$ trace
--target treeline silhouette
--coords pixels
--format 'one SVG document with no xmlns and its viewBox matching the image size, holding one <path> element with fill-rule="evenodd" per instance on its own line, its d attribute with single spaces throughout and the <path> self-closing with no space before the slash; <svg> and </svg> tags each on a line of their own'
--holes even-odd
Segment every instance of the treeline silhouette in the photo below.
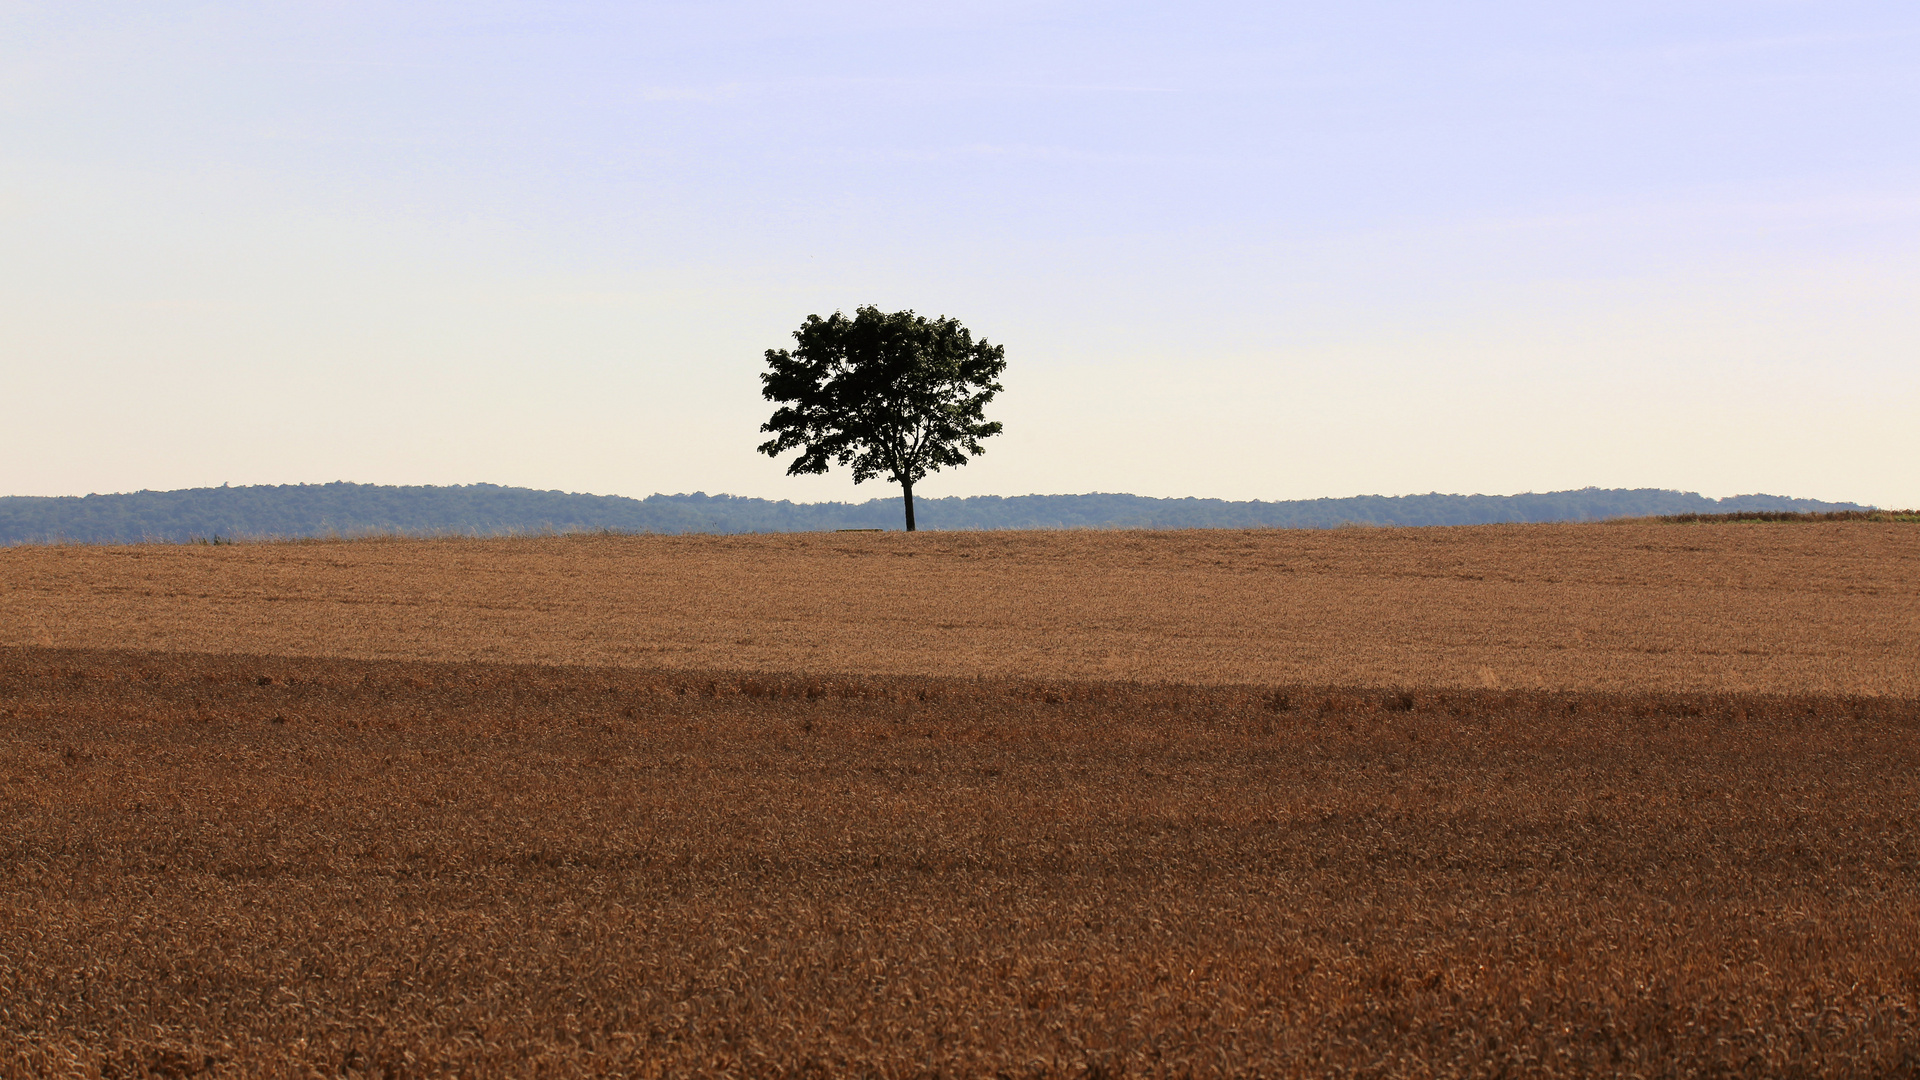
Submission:
<svg viewBox="0 0 1920 1080">
<path fill-rule="evenodd" d="M 451 486 L 387 486 L 339 482 L 326 484 L 226 487 L 64 497 L 0 496 L 0 544 L 178 542 L 284 537 L 459 534 L 470 535 L 589 531 L 652 533 L 737 533 L 899 528 L 899 499 L 885 496 L 864 502 L 800 503 L 700 493 L 627 498 L 478 484 Z M 1158 498 L 1113 494 L 948 497 L 920 500 L 920 528 L 941 530 L 1084 528 L 1328 528 L 1349 525 L 1405 526 L 1596 520 L 1665 515 L 1788 514 L 1865 511 L 1871 507 L 1765 495 L 1744 495 L 1718 499 L 1668 489 L 1588 489 L 1503 496 L 1438 494 L 1282 501 Z"/>
</svg>

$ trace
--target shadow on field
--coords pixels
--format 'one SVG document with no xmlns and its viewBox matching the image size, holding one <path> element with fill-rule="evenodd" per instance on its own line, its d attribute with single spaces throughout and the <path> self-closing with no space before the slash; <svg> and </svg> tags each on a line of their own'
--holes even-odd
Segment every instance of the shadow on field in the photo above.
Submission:
<svg viewBox="0 0 1920 1080">
<path fill-rule="evenodd" d="M 1121 684 L 672 672 L 0 648 L 0 1072 L 176 1075 L 554 1073 L 928 1076 L 1701 1074 L 1914 1075 L 1920 1068 L 1920 702 L 1876 698 Z"/>
</svg>

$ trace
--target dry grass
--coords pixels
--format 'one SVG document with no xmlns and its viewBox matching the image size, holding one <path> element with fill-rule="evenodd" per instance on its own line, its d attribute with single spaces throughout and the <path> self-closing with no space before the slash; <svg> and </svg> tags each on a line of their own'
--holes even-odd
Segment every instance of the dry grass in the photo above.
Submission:
<svg viewBox="0 0 1920 1080">
<path fill-rule="evenodd" d="M 1878 694 L 1920 697 L 1920 534 L 1904 524 L 1844 521 L 1747 525 L 1628 524 L 1318 531 L 830 534 L 741 537 L 583 537 L 358 541 L 221 546 L 25 547 L 0 550 L 0 644 L 411 659 L 1066 679 Z"/>
<path fill-rule="evenodd" d="M 1913 1076 L 1920 1072 L 1920 703 L 1837 697 L 1203 687 L 890 677 L 841 678 L 1 649 L 0 667 L 0 1073 L 328 1075 L 1357 1075 Z"/>
<path fill-rule="evenodd" d="M 1711 514 L 1690 513 L 1658 516 L 1647 520 L 1679 524 L 1761 523 L 1858 521 L 1920 523 L 1920 510 L 1877 510 L 1818 512 L 1752 511 Z"/>
</svg>

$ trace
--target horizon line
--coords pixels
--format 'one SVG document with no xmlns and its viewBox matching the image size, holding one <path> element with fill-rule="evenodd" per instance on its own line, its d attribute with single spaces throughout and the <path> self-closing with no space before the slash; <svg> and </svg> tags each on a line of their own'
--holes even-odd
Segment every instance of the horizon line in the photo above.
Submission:
<svg viewBox="0 0 1920 1080">
<path fill-rule="evenodd" d="M 1501 499 L 1600 492 L 1660 492 L 1691 496 L 1713 501 L 1757 497 L 1822 502 L 1873 509 L 1884 509 L 1874 504 L 1775 494 L 1757 491 L 1714 497 L 1693 490 L 1652 486 L 1630 487 L 1604 487 L 1588 485 L 1582 487 L 1507 493 L 1418 491 L 1392 495 L 1373 493 L 1266 499 L 1192 495 L 1157 496 L 1118 491 L 1064 492 L 1015 495 L 986 494 L 933 496 L 916 495 L 916 503 L 984 499 L 1121 497 L 1164 502 L 1183 501 L 1272 504 L 1344 501 L 1356 499 L 1399 499 L 1432 497 Z M 900 498 L 898 494 L 874 496 L 864 500 L 831 499 L 812 502 L 722 492 L 711 494 L 701 490 L 670 493 L 659 491 L 643 496 L 536 488 L 479 481 L 462 484 L 388 484 L 343 480 L 322 482 L 272 483 L 191 487 L 59 495 L 0 494 L 0 500 L 23 499 L 79 499 L 163 495 L 232 490 L 341 487 L 446 490 L 481 488 L 562 496 L 643 501 L 655 498 L 691 498 L 745 500 L 800 506 L 858 506 Z"/>
</svg>

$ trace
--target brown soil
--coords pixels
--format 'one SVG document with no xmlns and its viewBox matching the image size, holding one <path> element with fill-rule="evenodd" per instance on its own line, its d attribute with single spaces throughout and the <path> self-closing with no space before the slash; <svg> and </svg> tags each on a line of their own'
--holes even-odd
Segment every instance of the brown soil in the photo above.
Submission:
<svg viewBox="0 0 1920 1080">
<path fill-rule="evenodd" d="M 797 676 L 0 649 L 0 1066 L 5 1075 L 579 1075 L 889 1076 L 1354 1075 L 1915 1076 L 1920 1058 L 1920 703 L 1830 696 L 1149 686 L 1032 680 Z"/>
<path fill-rule="evenodd" d="M 637 537 L 294 543 L 227 546 L 23 547 L 0 550 L 0 644 L 409 659 L 1001 677 L 1577 689 L 1814 692 L 1920 696 L 1920 532 L 1906 524 L 1863 522 L 1686 525 L 1631 524 L 1313 531 L 827 534 L 744 537 Z"/>
</svg>

